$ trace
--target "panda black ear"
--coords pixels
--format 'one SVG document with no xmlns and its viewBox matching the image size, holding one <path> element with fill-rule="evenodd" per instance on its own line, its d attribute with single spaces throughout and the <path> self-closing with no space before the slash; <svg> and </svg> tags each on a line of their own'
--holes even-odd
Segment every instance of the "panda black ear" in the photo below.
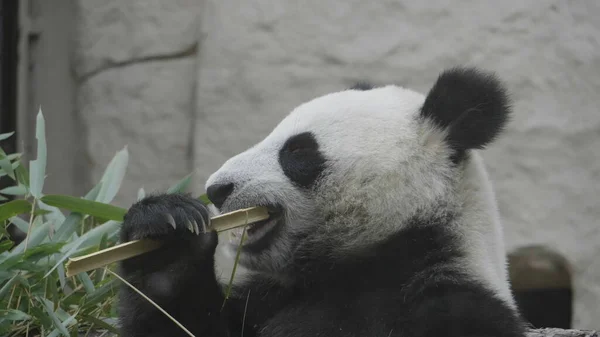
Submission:
<svg viewBox="0 0 600 337">
<path fill-rule="evenodd" d="M 474 68 L 453 68 L 443 72 L 429 92 L 421 109 L 421 116 L 433 122 L 436 126 L 446 131 L 446 140 L 459 157 L 468 149 L 482 148 L 494 140 L 503 129 L 508 120 L 511 108 L 508 96 L 504 87 L 493 74 L 483 72 Z"/>
</svg>

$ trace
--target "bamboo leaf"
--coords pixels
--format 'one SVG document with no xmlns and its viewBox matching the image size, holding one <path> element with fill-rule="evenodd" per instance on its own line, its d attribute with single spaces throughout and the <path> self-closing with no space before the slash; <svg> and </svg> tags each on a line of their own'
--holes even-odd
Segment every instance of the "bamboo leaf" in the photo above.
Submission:
<svg viewBox="0 0 600 337">
<path fill-rule="evenodd" d="M 183 192 L 186 190 L 190 183 L 194 173 L 194 171 L 186 176 L 174 185 L 170 187 L 167 191 L 167 193 L 171 193 L 170 194 Z"/>
<path fill-rule="evenodd" d="M 46 195 L 40 199 L 45 203 L 49 205 L 70 210 L 71 211 L 115 221 L 122 221 L 125 214 L 126 210 L 122 208 L 108 204 L 80 198 L 63 195 Z"/>
<path fill-rule="evenodd" d="M 201 195 L 198 199 L 201 201 L 206 205 L 212 204 L 212 203 L 206 194 L 202 194 L 204 195 Z"/>
<path fill-rule="evenodd" d="M 37 199 L 41 198 L 45 178 L 45 174 L 47 158 L 47 152 L 45 130 L 45 121 L 40 107 L 37 117 L 36 122 L 37 156 L 37 159 L 30 162 L 30 192 L 33 197 Z"/>
<path fill-rule="evenodd" d="M 127 168 L 129 157 L 127 146 L 122 149 L 123 150 L 118 151 L 107 167 L 100 181 L 102 185 L 97 198 L 96 201 L 104 203 L 108 203 L 112 201 L 118 192 Z"/>
<path fill-rule="evenodd" d="M 20 275 L 16 274 L 0 288 L 0 301 L 6 296 L 14 284 L 20 280 L 18 276 Z"/>
<path fill-rule="evenodd" d="M 109 221 L 105 223 L 92 229 L 84 234 L 80 237 L 73 241 L 65 245 L 61 251 L 65 253 L 61 257 L 51 269 L 46 273 L 44 277 L 46 277 L 51 273 L 68 258 L 77 253 L 77 249 L 82 245 L 87 246 L 97 245 L 101 241 L 104 234 L 106 234 L 109 238 L 114 235 L 118 234 L 118 231 L 120 223 L 113 221 Z"/>
<path fill-rule="evenodd" d="M 18 200 L 14 200 L 0 205 L 0 222 L 8 219 L 12 217 L 20 214 L 25 213 L 30 211 L 32 206 L 28 201 L 19 199 Z"/>
<path fill-rule="evenodd" d="M 9 240 L 2 240 L 4 241 L 0 241 L 0 253 L 2 253 L 9 250 L 13 245 L 13 242 Z"/>
<path fill-rule="evenodd" d="M 0 141 L 10 138 L 14 133 L 14 131 L 12 132 L 0 134 Z"/>
<path fill-rule="evenodd" d="M 42 201 L 38 199 L 39 200 L 36 200 L 38 207 L 40 208 L 33 213 L 36 215 L 44 214 L 48 220 L 52 220 L 56 223 L 63 223 L 65 220 L 65 215 L 56 207 L 51 206 L 46 204 Z"/>
<path fill-rule="evenodd" d="M 22 219 L 17 216 L 14 216 L 10 218 L 10 222 L 13 224 L 23 232 L 26 233 L 28 232 L 29 224 L 28 222 Z"/>
<path fill-rule="evenodd" d="M 0 169 L 10 176 L 10 177 L 14 179 L 15 178 L 14 171 L 14 170 L 10 161 L 8 158 L 4 157 L 5 158 L 0 159 Z"/>
<path fill-rule="evenodd" d="M 26 186 L 22 185 L 19 185 L 15 186 L 10 186 L 0 190 L 0 193 L 8 195 L 26 195 L 28 191 L 27 190 Z"/>
<path fill-rule="evenodd" d="M 68 317 L 61 323 L 65 326 L 67 326 L 71 324 L 71 322 L 74 322 L 74 325 L 77 321 L 75 319 L 76 315 L 72 315 Z M 59 336 L 60 333 L 62 333 L 62 330 L 58 328 L 57 328 L 51 332 L 47 337 L 54 337 Z"/>
<path fill-rule="evenodd" d="M 54 237 L 55 241 L 67 240 L 76 230 L 77 226 L 81 221 L 83 219 L 83 215 L 77 212 L 73 212 L 68 215 L 60 225 L 57 230 Z M 84 197 L 84 199 L 89 200 L 95 200 L 100 190 L 102 184 L 99 183 L 87 193 Z"/>
<path fill-rule="evenodd" d="M 53 305 L 52 302 L 40 296 L 37 296 L 36 299 L 42 304 L 48 315 L 52 321 L 53 325 L 66 337 L 70 337 L 70 335 L 67 329 L 59 319 L 56 315 L 53 309 Z"/>
<path fill-rule="evenodd" d="M 19 321 L 30 320 L 31 316 L 27 314 L 26 313 L 16 309 L 8 309 L 4 310 L 0 310 L 0 319 L 12 321 Z"/>
<path fill-rule="evenodd" d="M 30 248 L 30 247 L 34 247 L 41 243 L 48 235 L 49 226 L 49 222 L 47 222 L 40 224 L 41 218 L 38 217 L 34 219 L 33 225 L 34 227 L 30 232 L 27 239 L 23 241 L 18 245 L 12 249 L 6 258 L 12 257 L 24 251 L 26 246 Z M 0 263 L 2 263 L 4 259 L 0 259 Z"/>
<path fill-rule="evenodd" d="M 86 293 L 91 294 L 95 291 L 95 288 L 91 279 L 87 273 L 79 273 L 77 276 L 82 283 L 86 292 Z"/>
<path fill-rule="evenodd" d="M 15 168 L 16 178 L 19 184 L 23 185 L 29 188 L 30 185 L 29 180 L 29 174 L 27 170 L 23 165 L 19 165 L 19 166 Z"/>
<path fill-rule="evenodd" d="M 91 323 L 97 327 L 107 330 L 112 333 L 117 335 L 121 332 L 119 330 L 110 324 L 105 322 L 102 320 L 97 318 L 90 315 L 83 315 L 82 319 L 90 323 Z"/>
</svg>

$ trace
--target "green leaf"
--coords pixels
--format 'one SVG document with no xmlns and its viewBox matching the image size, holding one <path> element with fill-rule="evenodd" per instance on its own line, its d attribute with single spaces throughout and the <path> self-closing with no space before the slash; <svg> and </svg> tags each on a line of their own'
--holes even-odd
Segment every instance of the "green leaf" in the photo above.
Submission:
<svg viewBox="0 0 600 337">
<path fill-rule="evenodd" d="M 15 179 L 14 170 L 11 163 L 9 159 L 5 157 L 5 158 L 0 159 L 0 169 L 1 169 L 12 178 Z"/>
<path fill-rule="evenodd" d="M 200 198 L 197 198 L 201 201 L 206 205 L 212 204 L 212 203 L 206 194 L 204 194 L 198 197 Z"/>
<path fill-rule="evenodd" d="M 61 248 L 67 243 L 63 242 L 58 242 L 56 243 L 44 243 L 28 249 L 23 253 L 23 259 L 29 261 L 36 261 L 44 257 L 57 253 L 59 253 Z"/>
<path fill-rule="evenodd" d="M 0 253 L 7 251 L 12 247 L 14 243 L 12 241 L 8 240 L 2 240 L 4 241 L 0 241 Z"/>
<path fill-rule="evenodd" d="M 49 205 L 70 210 L 71 211 L 115 221 L 123 221 L 126 210 L 122 208 L 108 204 L 64 195 L 47 195 L 40 198 L 43 202 Z"/>
<path fill-rule="evenodd" d="M 64 267 L 62 264 L 58 264 L 56 269 L 59 277 L 60 288 L 64 291 L 64 290 L 66 283 L 66 276 Z M 50 275 L 49 273 L 48 275 Z"/>
<path fill-rule="evenodd" d="M 110 281 L 98 288 L 97 288 L 95 292 L 89 295 L 86 295 L 84 304 L 82 305 L 81 309 L 84 310 L 94 307 L 98 303 L 102 302 L 112 295 L 119 285 L 119 280 L 113 277 Z"/>
<path fill-rule="evenodd" d="M 170 187 L 167 191 L 167 193 L 171 193 L 169 194 L 184 192 L 187 188 L 193 176 L 194 172 L 192 172 L 186 176 L 174 185 Z"/>
<path fill-rule="evenodd" d="M 23 165 L 19 165 L 19 166 L 15 168 L 16 177 L 19 184 L 21 184 L 29 188 L 30 185 L 29 180 L 29 174 L 27 170 Z"/>
<path fill-rule="evenodd" d="M 3 319 L 11 321 L 19 321 L 30 320 L 31 316 L 19 310 L 13 309 L 9 309 L 5 310 L 0 310 L 0 319 Z"/>
<path fill-rule="evenodd" d="M 83 216 L 81 213 L 73 212 L 69 214 L 57 228 L 54 238 L 57 241 L 66 240 L 77 230 L 77 225 L 81 223 Z M 84 199 L 89 200 L 93 200 L 97 197 L 100 190 L 102 184 L 100 182 L 90 190 L 84 197 Z"/>
<path fill-rule="evenodd" d="M 46 158 L 47 154 L 45 131 L 45 121 L 40 107 L 40 109 L 37 116 L 36 123 L 37 154 L 37 159 L 30 162 L 30 191 L 33 197 L 37 199 L 41 198 L 45 177 L 46 164 L 47 160 Z"/>
<path fill-rule="evenodd" d="M 118 234 L 118 230 L 121 222 L 109 221 L 96 227 L 85 233 L 80 237 L 64 246 L 62 250 L 63 254 L 54 266 L 43 276 L 46 277 L 68 258 L 77 253 L 78 248 L 83 245 L 84 249 L 89 246 L 98 245 L 101 240 L 103 235 L 106 233 L 108 237 Z"/>
<path fill-rule="evenodd" d="M 104 203 L 110 203 L 114 198 L 118 192 L 127 168 L 129 156 L 127 147 L 124 147 L 121 151 L 117 152 L 107 167 L 100 181 L 102 185 L 98 195 L 96 201 Z"/>
<path fill-rule="evenodd" d="M 29 248 L 25 251 L 17 254 L 15 254 L 4 260 L 0 264 L 3 270 L 24 269 L 32 268 L 39 269 L 34 266 L 36 262 L 43 258 L 59 252 L 61 247 L 66 243 L 62 242 L 60 243 L 50 243 L 42 244 Z"/>
<path fill-rule="evenodd" d="M 9 202 L 0 205 L 0 222 L 8 219 L 12 217 L 23 213 L 30 212 L 32 205 L 28 201 L 19 199 L 17 200 L 13 200 Z"/>
<path fill-rule="evenodd" d="M 14 284 L 19 281 L 19 276 L 20 275 L 16 274 L 0 288 L 0 301 L 6 296 Z"/>
<path fill-rule="evenodd" d="M 36 246 L 42 242 L 48 235 L 49 226 L 49 222 L 47 222 L 40 224 L 41 218 L 38 217 L 34 219 L 33 228 L 28 236 L 28 239 L 24 240 L 18 245 L 11 250 L 7 257 L 13 257 L 17 255 L 25 250 L 25 246 L 27 245 L 28 249 Z M 0 258 L 0 264 L 4 260 Z"/>
<path fill-rule="evenodd" d="M 22 185 L 19 185 L 15 186 L 10 186 L 0 190 L 0 193 L 10 195 L 25 195 L 27 194 L 27 190 L 26 186 Z"/>
<path fill-rule="evenodd" d="M 32 315 L 39 320 L 42 326 L 46 328 L 51 328 L 52 324 L 52 320 L 51 319 L 40 307 L 36 306 L 32 306 L 29 311 L 31 315 Z"/>
<path fill-rule="evenodd" d="M 54 241 L 60 241 L 67 240 L 76 230 L 78 224 L 82 222 L 83 216 L 78 213 L 71 213 L 66 217 L 64 221 L 57 230 L 54 235 Z"/>
<path fill-rule="evenodd" d="M 102 320 L 97 318 L 90 315 L 83 315 L 82 319 L 90 323 L 99 328 L 107 330 L 112 333 L 116 335 L 119 335 L 120 331 L 116 328 L 110 324 L 107 323 Z"/>
<path fill-rule="evenodd" d="M 82 283 L 86 292 L 90 294 L 94 292 L 95 290 L 94 284 L 88 274 L 84 272 L 85 273 L 80 273 L 76 275 Z"/>
<path fill-rule="evenodd" d="M 13 224 L 23 232 L 26 233 L 28 232 L 29 224 L 28 222 L 24 220 L 17 216 L 14 216 L 10 218 L 10 222 Z"/>
<path fill-rule="evenodd" d="M 71 322 L 74 322 L 75 325 L 76 321 L 75 318 L 76 316 L 77 315 L 72 315 L 68 317 L 61 323 L 66 326 L 67 326 L 71 324 Z M 62 330 L 58 328 L 57 328 L 51 332 L 47 337 L 55 337 L 59 336 L 60 333 L 62 333 Z M 70 337 L 70 335 L 67 336 Z M 77 333 L 76 336 L 78 335 Z"/>
<path fill-rule="evenodd" d="M 46 215 L 46 218 L 55 222 L 56 223 L 61 223 L 65 221 L 65 215 L 56 207 L 51 206 L 46 204 L 42 201 L 38 199 L 37 201 L 36 199 L 37 205 L 40 207 L 33 213 L 36 215 Z"/>
<path fill-rule="evenodd" d="M 53 325 L 66 337 L 70 337 L 70 335 L 67 329 L 59 319 L 56 315 L 53 309 L 53 303 L 50 301 L 40 296 L 35 297 L 43 306 L 52 321 Z"/>
<path fill-rule="evenodd" d="M 0 141 L 10 138 L 14 133 L 14 131 L 12 132 L 0 134 Z"/>
<path fill-rule="evenodd" d="M 108 247 L 108 237 L 107 233 L 104 233 L 101 238 L 98 248 L 99 251 L 104 249 Z M 100 282 L 103 278 L 104 272 L 103 270 L 97 270 L 95 273 L 94 281 L 96 284 Z"/>
</svg>

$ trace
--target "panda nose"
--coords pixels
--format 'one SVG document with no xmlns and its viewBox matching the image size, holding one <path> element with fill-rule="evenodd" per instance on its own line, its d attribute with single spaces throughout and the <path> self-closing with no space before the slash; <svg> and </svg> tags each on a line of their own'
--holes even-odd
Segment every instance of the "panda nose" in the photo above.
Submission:
<svg viewBox="0 0 600 337">
<path fill-rule="evenodd" d="M 210 200 L 217 208 L 221 208 L 221 207 L 228 197 L 230 196 L 234 189 L 234 183 L 227 183 L 225 184 L 213 184 L 207 188 L 207 196 Z"/>
</svg>

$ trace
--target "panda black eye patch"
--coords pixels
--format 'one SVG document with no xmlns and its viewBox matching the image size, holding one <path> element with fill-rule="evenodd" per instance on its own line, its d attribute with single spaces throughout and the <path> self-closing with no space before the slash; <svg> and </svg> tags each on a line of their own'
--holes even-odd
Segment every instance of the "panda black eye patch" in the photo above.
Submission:
<svg viewBox="0 0 600 337">
<path fill-rule="evenodd" d="M 284 144 L 279 153 L 279 162 L 285 175 L 294 183 L 299 186 L 305 188 L 310 188 L 314 183 L 323 171 L 325 167 L 326 161 L 324 157 L 319 150 L 319 145 L 314 136 L 311 132 L 304 132 L 291 137 Z"/>
</svg>

